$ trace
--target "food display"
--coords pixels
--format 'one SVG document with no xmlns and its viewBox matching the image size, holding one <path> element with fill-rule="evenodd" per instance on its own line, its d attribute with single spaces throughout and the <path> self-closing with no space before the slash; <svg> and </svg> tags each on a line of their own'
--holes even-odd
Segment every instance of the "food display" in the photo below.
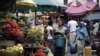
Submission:
<svg viewBox="0 0 100 56">
<path fill-rule="evenodd" d="M 0 22 L 1 23 L 3 23 L 1 25 L 3 26 L 1 27 L 0 28 L 1 33 L 0 34 L 2 35 L 0 41 L 0 56 L 18 56 L 18 55 L 23 53 L 24 49 L 21 43 L 20 42 L 21 38 L 25 37 L 24 36 L 23 33 L 21 33 L 20 27 L 15 19 L 8 18 L 6 19 L 2 19 Z M 20 40 L 19 41 L 19 39 L 20 39 Z"/>
<path fill-rule="evenodd" d="M 39 40 L 41 40 L 42 32 L 41 34 L 41 29 L 37 28 L 30 28 L 28 31 L 28 37 L 34 41 Z"/>
<path fill-rule="evenodd" d="M 6 55 L 10 56 L 14 56 L 13 55 L 15 56 L 19 54 L 22 54 L 24 50 L 23 46 L 19 43 L 19 44 L 9 47 L 7 47 L 0 49 L 0 56 L 8 56 Z"/>
<path fill-rule="evenodd" d="M 0 49 L 0 52 L 9 53 L 17 52 L 18 53 L 22 53 L 24 50 L 21 44 L 17 44 L 17 45 L 10 47 L 8 47 L 4 49 Z"/>
<path fill-rule="evenodd" d="M 22 37 L 23 36 L 20 30 L 20 28 L 18 24 L 16 22 L 8 20 L 5 20 L 4 23 L 3 28 L 2 28 L 5 35 L 8 35 L 14 37 Z"/>
</svg>

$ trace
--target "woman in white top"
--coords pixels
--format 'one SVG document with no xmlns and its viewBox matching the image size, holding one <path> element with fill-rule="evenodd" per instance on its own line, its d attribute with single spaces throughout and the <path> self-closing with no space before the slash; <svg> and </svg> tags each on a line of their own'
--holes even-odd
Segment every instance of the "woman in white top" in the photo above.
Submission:
<svg viewBox="0 0 100 56">
<path fill-rule="evenodd" d="M 65 35 L 67 34 L 67 30 L 66 27 L 63 26 L 63 22 L 61 18 L 59 21 L 58 19 L 58 26 L 55 30 L 55 32 L 59 32 L 59 33 L 63 34 L 63 38 L 65 39 L 66 36 Z M 65 52 L 65 49 L 67 49 L 67 41 L 65 42 L 64 40 L 65 43 L 64 47 L 60 48 L 60 47 L 55 46 L 55 56 L 64 56 Z"/>
<path fill-rule="evenodd" d="M 63 22 L 62 21 L 58 21 L 58 26 L 55 31 L 56 32 L 63 33 L 61 34 L 66 35 L 66 31 L 67 33 L 66 29 L 67 31 L 66 27 L 63 26 Z"/>
<path fill-rule="evenodd" d="M 47 30 L 45 32 L 45 36 L 47 40 L 49 48 L 50 48 L 53 53 L 54 53 L 54 46 L 53 48 L 54 44 L 53 33 L 53 31 L 52 22 L 48 22 L 48 25 L 45 30 Z"/>
</svg>

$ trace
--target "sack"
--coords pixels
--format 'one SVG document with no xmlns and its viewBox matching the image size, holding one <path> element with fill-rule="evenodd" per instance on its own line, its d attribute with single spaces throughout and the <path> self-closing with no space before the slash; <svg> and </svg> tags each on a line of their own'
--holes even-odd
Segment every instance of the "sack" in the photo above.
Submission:
<svg viewBox="0 0 100 56">
<path fill-rule="evenodd" d="M 60 47 L 64 47 L 64 39 L 62 38 L 58 38 L 56 39 L 55 40 L 55 46 Z"/>
<path fill-rule="evenodd" d="M 76 42 L 73 42 L 70 46 L 70 53 L 73 54 L 77 53 L 78 51 L 77 45 Z"/>
</svg>

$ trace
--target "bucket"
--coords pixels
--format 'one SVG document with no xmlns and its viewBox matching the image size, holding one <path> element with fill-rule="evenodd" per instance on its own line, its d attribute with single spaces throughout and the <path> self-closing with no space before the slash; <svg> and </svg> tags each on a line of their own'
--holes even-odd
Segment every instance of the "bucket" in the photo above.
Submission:
<svg viewBox="0 0 100 56">
<path fill-rule="evenodd" d="M 58 38 L 56 39 L 55 40 L 55 45 L 58 47 L 64 47 L 64 39 L 62 38 Z"/>
</svg>

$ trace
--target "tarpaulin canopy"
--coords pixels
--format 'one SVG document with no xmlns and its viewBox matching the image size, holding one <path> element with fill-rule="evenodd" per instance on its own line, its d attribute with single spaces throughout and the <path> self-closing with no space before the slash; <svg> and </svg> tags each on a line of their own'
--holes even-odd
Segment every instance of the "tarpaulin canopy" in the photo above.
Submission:
<svg viewBox="0 0 100 56">
<path fill-rule="evenodd" d="M 78 0 L 75 0 L 77 1 L 72 1 L 74 2 L 70 3 L 68 7 L 65 11 L 67 13 L 72 14 L 76 14 L 80 13 L 78 14 L 82 13 L 83 15 L 83 13 L 93 9 L 93 8 L 98 4 L 92 1 L 88 1 L 83 4 L 81 4 L 83 3 Z"/>
<path fill-rule="evenodd" d="M 100 14 L 92 14 L 88 16 L 85 18 L 88 20 L 100 20 Z"/>
<path fill-rule="evenodd" d="M 58 6 L 65 7 L 65 5 L 64 4 L 59 2 L 60 1 L 54 0 L 33 0 L 35 1 L 37 5 L 45 5 Z"/>
</svg>

